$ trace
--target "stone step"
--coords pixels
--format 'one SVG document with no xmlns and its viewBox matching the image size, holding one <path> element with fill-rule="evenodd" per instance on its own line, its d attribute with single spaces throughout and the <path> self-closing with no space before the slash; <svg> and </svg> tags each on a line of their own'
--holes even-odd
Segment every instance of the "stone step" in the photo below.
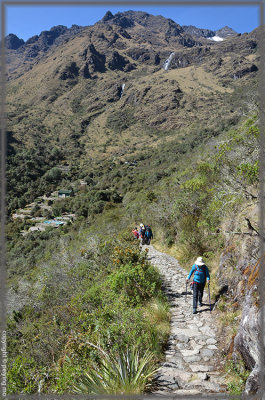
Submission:
<svg viewBox="0 0 265 400">
<path fill-rule="evenodd" d="M 218 393 L 222 390 L 221 389 L 220 385 L 217 384 L 212 382 L 206 381 L 196 380 L 192 382 L 192 386 L 196 389 L 198 388 L 199 389 L 203 392 L 209 392 Z"/>
<path fill-rule="evenodd" d="M 183 395 L 187 396 L 190 395 L 194 395 L 201 394 L 201 392 L 197 389 L 180 389 L 175 391 L 172 393 L 179 395 Z"/>
<path fill-rule="evenodd" d="M 214 367 L 210 365 L 196 364 L 198 365 L 191 365 L 189 366 L 193 373 L 194 372 L 206 372 L 213 371 Z"/>
</svg>

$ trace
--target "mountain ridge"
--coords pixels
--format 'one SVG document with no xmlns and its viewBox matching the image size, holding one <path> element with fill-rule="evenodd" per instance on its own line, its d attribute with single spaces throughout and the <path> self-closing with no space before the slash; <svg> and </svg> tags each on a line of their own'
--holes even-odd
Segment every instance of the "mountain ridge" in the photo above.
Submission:
<svg viewBox="0 0 265 400">
<path fill-rule="evenodd" d="M 53 37 L 56 35 L 56 31 L 60 30 L 61 32 L 57 37 L 67 32 L 88 27 L 89 26 L 80 26 L 74 23 L 71 28 L 61 25 L 54 26 L 47 30 L 42 31 L 39 35 L 37 34 L 26 40 L 26 41 L 20 38 L 14 33 L 9 33 L 5 38 L 7 48 L 15 50 L 19 47 L 37 41 L 39 37 L 49 36 Z M 185 31 L 191 33 L 195 36 L 200 37 L 210 37 L 217 35 L 224 37 L 238 34 L 231 27 L 225 26 L 215 30 L 211 30 L 207 28 L 199 28 L 192 25 L 180 25 L 172 19 L 163 17 L 162 15 L 155 16 L 160 22 L 166 20 L 168 24 L 175 27 L 178 31 L 183 33 Z M 109 11 L 97 22 L 91 26 L 102 23 L 111 22 L 124 28 L 132 26 L 134 23 L 132 18 L 138 22 L 142 22 L 142 26 L 148 26 L 148 24 L 144 23 L 144 19 L 147 20 L 150 15 L 146 12 L 128 10 L 124 12 L 118 12 L 114 15 Z M 12 39 L 20 41 L 13 45 L 16 46 L 13 49 Z"/>
</svg>

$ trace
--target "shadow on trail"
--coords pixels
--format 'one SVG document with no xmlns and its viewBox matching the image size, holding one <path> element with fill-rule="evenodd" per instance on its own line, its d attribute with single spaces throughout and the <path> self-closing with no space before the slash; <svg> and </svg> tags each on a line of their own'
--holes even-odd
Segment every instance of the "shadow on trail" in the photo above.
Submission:
<svg viewBox="0 0 265 400">
<path fill-rule="evenodd" d="M 212 311 L 215 305 L 215 303 L 210 303 L 212 304 L 207 303 L 203 303 L 202 306 L 202 307 L 206 307 L 208 308 L 203 308 L 197 309 L 197 313 L 200 313 Z"/>
<path fill-rule="evenodd" d="M 166 293 L 167 297 L 168 297 L 172 299 L 178 298 L 185 297 L 189 295 L 192 295 L 192 292 L 190 291 L 187 292 L 185 291 L 179 293 L 172 291 L 167 288 L 167 295 Z"/>
<path fill-rule="evenodd" d="M 182 297 L 182 294 L 173 292 L 167 292 L 166 295 L 169 299 L 173 299 Z"/>
<path fill-rule="evenodd" d="M 192 295 L 192 292 L 190 291 L 187 292 L 185 291 L 181 293 L 182 296 L 191 295 Z"/>
</svg>

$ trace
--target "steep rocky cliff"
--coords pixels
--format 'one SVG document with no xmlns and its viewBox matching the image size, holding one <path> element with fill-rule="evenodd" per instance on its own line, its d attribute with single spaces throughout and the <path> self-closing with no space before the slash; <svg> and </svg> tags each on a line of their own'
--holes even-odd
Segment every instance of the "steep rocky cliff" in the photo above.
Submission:
<svg viewBox="0 0 265 400">
<path fill-rule="evenodd" d="M 232 311 L 239 310 L 240 312 L 236 318 L 236 330 L 231 333 L 230 326 L 225 330 L 228 335 L 224 352 L 228 353 L 229 357 L 238 365 L 243 360 L 243 364 L 250 373 L 245 385 L 245 394 L 251 394 L 256 393 L 258 388 L 258 375 L 260 363 L 260 316 L 258 288 L 260 257 L 260 238 L 257 225 L 258 206 L 253 205 L 244 209 L 235 220 L 228 223 L 225 228 L 227 237 L 225 249 L 221 255 L 218 276 L 221 292 L 225 293 L 228 306 Z"/>
</svg>

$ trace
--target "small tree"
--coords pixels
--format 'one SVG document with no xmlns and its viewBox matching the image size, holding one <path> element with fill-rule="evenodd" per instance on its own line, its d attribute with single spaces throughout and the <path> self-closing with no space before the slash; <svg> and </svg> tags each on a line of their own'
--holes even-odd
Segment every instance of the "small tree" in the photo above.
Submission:
<svg viewBox="0 0 265 400">
<path fill-rule="evenodd" d="M 56 183 L 60 181 L 62 177 L 62 172 L 59 168 L 55 167 L 52 168 L 46 172 L 44 176 L 46 181 L 50 183 Z"/>
</svg>

